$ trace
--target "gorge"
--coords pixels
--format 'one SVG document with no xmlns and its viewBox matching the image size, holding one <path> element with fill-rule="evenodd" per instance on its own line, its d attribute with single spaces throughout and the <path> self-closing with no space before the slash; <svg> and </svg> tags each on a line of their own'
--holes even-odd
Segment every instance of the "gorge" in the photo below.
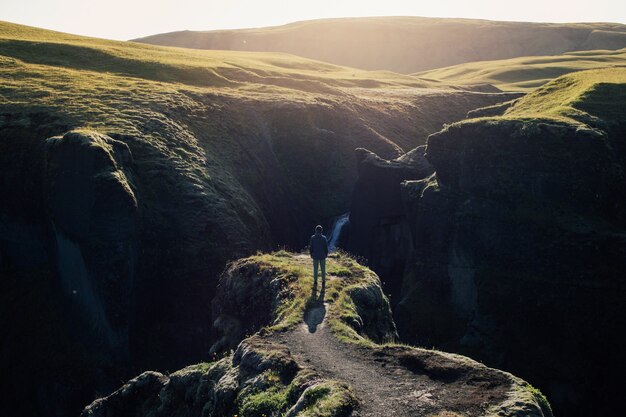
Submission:
<svg viewBox="0 0 626 417">
<path fill-rule="evenodd" d="M 446 71 L 428 76 L 351 68 L 282 53 L 185 49 L 87 38 L 0 21 L 0 245 L 2 369 L 10 385 L 0 405 L 0 414 L 55 416 L 78 415 L 162 415 L 238 412 L 258 393 L 248 387 L 272 388 L 283 414 L 309 407 L 314 386 L 346 406 L 336 413 L 358 412 L 360 400 L 319 355 L 306 351 L 302 334 L 288 333 L 313 309 L 325 305 L 328 327 L 321 335 L 347 357 L 363 354 L 365 372 L 397 372 L 408 387 L 419 382 L 426 396 L 401 406 L 404 411 L 549 416 L 553 413 L 540 391 L 546 394 L 557 415 L 618 414 L 624 308 L 626 123 L 621 109 L 626 99 L 621 25 L 554 29 L 572 35 L 566 45 L 585 47 L 577 57 L 592 68 L 554 79 L 517 80 L 530 90 L 504 91 L 494 85 L 468 81 L 473 68 L 453 68 L 468 77 L 456 83 Z M 334 252 L 331 259 L 334 291 L 314 303 L 299 285 L 310 283 L 306 257 L 300 256 L 316 223 L 325 225 Z M 468 385 L 483 403 L 459 394 Z M 545 48 L 532 54 L 559 54 L 567 50 Z M 343 346 L 341 336 L 368 347 Z M 437 390 L 450 394 L 450 401 L 438 401 Z M 321 368 L 311 374 L 304 356 Z M 594 46 L 618 50 L 587 53 Z M 528 37 L 533 27 L 516 26 Z M 282 324 L 285 332 L 265 332 Z M 423 348 L 395 345 L 399 341 Z"/>
</svg>

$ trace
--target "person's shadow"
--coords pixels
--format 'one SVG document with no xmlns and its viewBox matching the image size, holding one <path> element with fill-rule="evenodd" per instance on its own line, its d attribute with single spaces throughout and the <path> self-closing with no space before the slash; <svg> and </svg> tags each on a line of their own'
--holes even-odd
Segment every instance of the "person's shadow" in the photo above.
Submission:
<svg viewBox="0 0 626 417">
<path fill-rule="evenodd" d="M 316 294 L 316 290 L 314 289 L 311 296 L 307 301 L 307 307 L 304 314 L 304 321 L 307 325 L 310 333 L 315 333 L 317 329 L 318 325 L 322 323 L 325 317 L 326 312 L 326 308 L 324 302 L 324 298 L 325 294 L 322 290 L 317 298 Z"/>
</svg>

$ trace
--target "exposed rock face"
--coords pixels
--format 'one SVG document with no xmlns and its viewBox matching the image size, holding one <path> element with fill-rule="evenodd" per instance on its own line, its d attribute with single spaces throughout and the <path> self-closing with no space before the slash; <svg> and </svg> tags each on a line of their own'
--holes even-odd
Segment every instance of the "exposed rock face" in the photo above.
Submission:
<svg viewBox="0 0 626 417">
<path fill-rule="evenodd" d="M 618 402 L 620 382 L 626 369 L 620 359 L 626 318 L 624 300 L 626 296 L 626 175 L 626 121 L 623 116 L 624 74 L 617 69 L 581 73 L 561 78 L 515 102 L 483 108 L 471 114 L 485 118 L 456 123 L 429 137 L 424 155 L 434 171 L 429 177 L 405 181 L 399 186 L 403 210 L 395 209 L 408 231 L 409 242 L 401 238 L 385 250 L 406 253 L 402 272 L 389 273 L 379 261 L 371 264 L 390 288 L 399 335 L 403 341 L 465 353 L 492 366 L 512 371 L 537 385 L 554 405 L 557 415 L 619 414 L 624 407 Z M 389 183 L 370 188 L 370 195 L 389 198 Z M 366 248 L 377 240 L 362 234 L 355 248 Z M 351 227 L 366 226 L 357 222 L 351 221 Z"/>
<path fill-rule="evenodd" d="M 222 275 L 218 285 L 216 295 L 212 302 L 213 325 L 220 335 L 220 339 L 215 342 L 211 348 L 212 353 L 234 349 L 244 337 L 257 331 L 263 326 L 273 322 L 278 305 L 286 295 L 283 291 L 285 290 L 285 279 L 290 279 L 279 274 L 272 267 L 261 271 L 258 264 L 240 261 L 232 263 Z"/>
<path fill-rule="evenodd" d="M 118 360 L 128 360 L 129 351 L 128 332 L 132 311 L 135 271 L 137 260 L 137 200 L 133 191 L 131 166 L 132 156 L 126 144 L 95 133 L 70 132 L 62 137 L 48 138 L 45 148 L 45 168 L 43 184 L 48 219 L 56 245 L 56 261 L 63 293 L 70 307 L 73 320 L 82 323 L 76 327 L 87 329 L 79 335 L 85 343 Z"/>
<path fill-rule="evenodd" d="M 626 325 L 623 310 L 626 258 L 623 209 L 625 205 L 623 168 L 611 142 L 619 139 L 604 132 L 556 122 L 488 121 L 464 123 L 450 127 L 430 137 L 426 156 L 436 169 L 436 174 L 428 179 L 404 182 L 402 191 L 411 231 L 413 248 L 395 312 L 400 334 L 407 341 L 459 351 L 480 358 L 489 364 L 513 371 L 532 381 L 542 389 L 559 412 L 569 415 L 614 414 L 620 407 L 608 398 L 615 398 L 624 367 L 618 364 L 623 337 L 620 330 Z"/>
<path fill-rule="evenodd" d="M 346 250 L 368 259 L 368 265 L 385 279 L 385 290 L 396 292 L 401 279 L 387 279 L 402 276 L 407 256 L 411 250 L 410 230 L 406 221 L 400 190 L 400 183 L 405 180 L 420 179 L 432 174 L 433 168 L 424 156 L 425 146 L 420 146 L 399 158 L 392 160 L 383 159 L 371 152 L 364 149 L 356 149 L 359 177 L 354 188 Z"/>
<path fill-rule="evenodd" d="M 234 353 L 217 362 L 187 367 L 168 376 L 155 372 L 148 371 L 129 381 L 122 387 L 107 397 L 97 400 L 86 408 L 80 416 L 86 417 L 111 416 L 167 416 L 190 417 L 194 416 L 215 417 L 232 415 L 253 416 L 269 415 L 281 411 L 275 407 L 285 407 L 287 416 L 295 416 L 306 409 L 316 405 L 323 407 L 326 395 L 330 392 L 334 403 L 334 409 L 326 408 L 326 416 L 348 416 L 355 403 L 351 389 L 342 384 L 326 381 L 309 369 L 301 369 L 286 348 L 254 336 L 242 342 Z M 272 392 L 275 398 L 284 396 L 285 404 L 272 399 Z M 270 393 L 265 401 L 259 399 L 266 392 Z M 275 392 L 281 385 L 286 393 Z"/>
</svg>

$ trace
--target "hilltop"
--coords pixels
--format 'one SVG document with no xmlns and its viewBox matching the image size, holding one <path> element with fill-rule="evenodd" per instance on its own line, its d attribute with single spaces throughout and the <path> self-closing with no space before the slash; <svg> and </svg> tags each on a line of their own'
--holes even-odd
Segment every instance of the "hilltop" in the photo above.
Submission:
<svg viewBox="0 0 626 417">
<path fill-rule="evenodd" d="M 416 73 L 413 75 L 423 80 L 438 81 L 468 86 L 489 84 L 505 91 L 530 91 L 562 75 L 577 71 L 610 67 L 626 67 L 626 48 L 613 51 L 603 50 L 570 52 L 558 55 L 549 56 L 525 57 L 468 63 Z"/>
<path fill-rule="evenodd" d="M 509 100 L 513 96 L 497 92 L 487 93 L 384 71 L 372 72 L 333 65 L 285 54 L 223 51 L 199 51 L 89 38 L 0 22 L 0 202 L 0 267 L 2 298 L 0 320 L 9 344 L 2 360 L 11 383 L 5 414 L 73 415 L 96 395 L 110 393 L 120 379 L 146 369 L 173 369 L 201 359 L 212 343 L 210 305 L 219 275 L 228 260 L 279 246 L 302 248 L 312 227 L 346 211 L 357 174 L 352 150 L 362 145 L 390 158 L 421 144 L 444 124 L 463 119 L 471 109 Z M 18 310 L 20 320 L 12 320 Z"/>
<path fill-rule="evenodd" d="M 626 25 L 614 23 L 570 23 L 564 24 L 542 23 L 506 22 L 482 20 L 411 17 L 372 17 L 359 18 L 324 19 L 298 22 L 282 26 L 251 29 L 211 31 L 204 32 L 184 31 L 154 35 L 134 40 L 143 43 L 202 49 L 283 52 L 340 65 L 372 70 L 389 70 L 406 74 L 470 62 L 505 59 L 517 57 L 555 55 L 572 51 L 603 50 L 616 50 L 626 47 Z"/>
<path fill-rule="evenodd" d="M 540 392 L 525 382 L 507 373 L 486 367 L 465 357 L 392 343 L 395 330 L 388 301 L 382 291 L 378 277 L 369 270 L 343 254 L 333 254 L 328 260 L 328 285 L 325 293 L 311 293 L 312 283 L 310 259 L 307 255 L 282 252 L 262 254 L 232 262 L 221 277 L 218 292 L 213 302 L 217 325 L 223 336 L 214 352 L 227 352 L 222 359 L 187 367 L 168 376 L 149 371 L 130 381 L 111 395 L 97 400 L 86 408 L 82 415 L 88 417 L 119 415 L 165 415 L 188 416 L 240 415 L 245 417 L 279 416 L 315 416 L 464 415 L 551 417 L 550 406 Z"/>
</svg>

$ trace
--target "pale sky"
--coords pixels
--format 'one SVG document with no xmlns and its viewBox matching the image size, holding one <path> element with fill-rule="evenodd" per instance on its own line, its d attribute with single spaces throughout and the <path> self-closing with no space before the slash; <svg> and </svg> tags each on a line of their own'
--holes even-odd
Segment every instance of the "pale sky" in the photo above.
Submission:
<svg viewBox="0 0 626 417">
<path fill-rule="evenodd" d="M 397 16 L 454 17 L 500 20 L 550 22 L 609 22 L 626 23 L 626 0 L 433 0 L 429 1 L 409 0 L 225 0 L 218 1 L 209 0 L 0 0 L 0 20 L 95 37 L 124 40 L 159 33 L 181 30 L 207 30 L 273 26 L 300 20 L 334 17 Z"/>
</svg>

